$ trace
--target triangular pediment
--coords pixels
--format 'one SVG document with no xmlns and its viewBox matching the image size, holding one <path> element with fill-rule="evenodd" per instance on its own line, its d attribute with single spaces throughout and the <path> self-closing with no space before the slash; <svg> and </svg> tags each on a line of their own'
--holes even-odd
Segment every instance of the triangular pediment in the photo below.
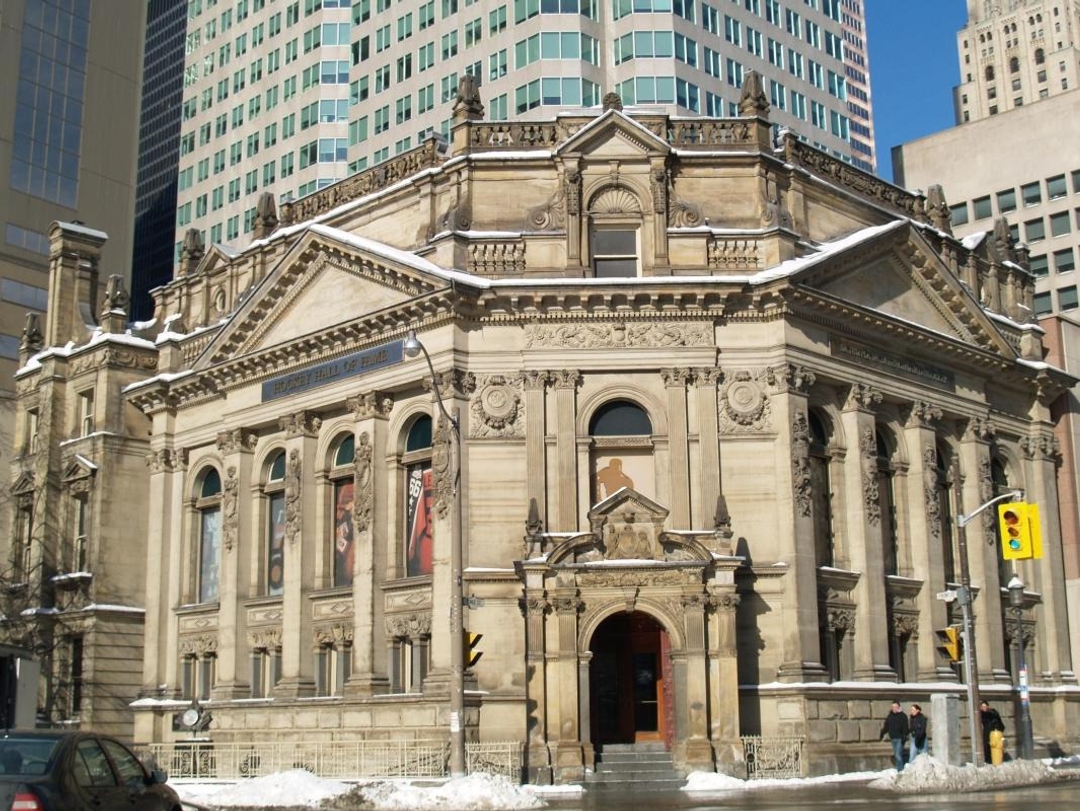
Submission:
<svg viewBox="0 0 1080 811">
<path fill-rule="evenodd" d="M 269 275 L 258 284 L 195 364 L 197 370 L 269 348 L 286 345 L 300 338 L 309 338 L 323 330 L 358 320 L 386 314 L 416 299 L 449 287 L 449 281 L 433 273 L 434 267 L 415 256 L 346 234 L 324 226 L 305 234 Z"/>
<path fill-rule="evenodd" d="M 12 495 L 17 496 L 32 494 L 36 491 L 35 478 L 33 471 L 24 471 L 19 476 L 12 486 L 10 491 Z"/>
<path fill-rule="evenodd" d="M 557 155 L 582 154 L 595 159 L 616 158 L 626 159 L 638 156 L 665 154 L 671 151 L 671 145 L 638 122 L 619 111 L 611 109 L 572 135 L 557 148 Z"/>
<path fill-rule="evenodd" d="M 80 482 L 87 482 L 95 476 L 97 471 L 97 466 L 79 454 L 76 454 L 65 468 L 62 478 L 63 483 L 68 486 Z"/>
<path fill-rule="evenodd" d="M 909 226 L 884 232 L 865 242 L 856 244 L 792 276 L 791 282 L 801 287 L 812 289 L 832 299 L 939 334 L 975 347 L 1013 357 L 1016 353 L 972 294 L 917 231 Z"/>
</svg>

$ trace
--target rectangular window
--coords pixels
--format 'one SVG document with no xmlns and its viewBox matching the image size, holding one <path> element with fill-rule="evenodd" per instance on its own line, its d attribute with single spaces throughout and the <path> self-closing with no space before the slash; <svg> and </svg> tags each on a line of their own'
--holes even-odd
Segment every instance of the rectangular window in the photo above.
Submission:
<svg viewBox="0 0 1080 811">
<path fill-rule="evenodd" d="M 1016 193 L 1014 188 L 1000 191 L 996 194 L 998 207 L 999 212 L 1003 214 L 1016 210 Z"/>
<path fill-rule="evenodd" d="M 1044 239 L 1045 237 L 1045 226 L 1043 218 L 1037 218 L 1025 222 L 1025 239 L 1028 243 Z"/>
<path fill-rule="evenodd" d="M 976 220 L 991 217 L 992 213 L 991 201 L 989 196 L 985 196 L 973 200 L 974 217 Z"/>
<path fill-rule="evenodd" d="M 1073 248 L 1062 249 L 1053 253 L 1055 271 L 1059 273 L 1072 272 L 1075 268 L 1075 262 Z"/>
<path fill-rule="evenodd" d="M 1041 194 L 1040 183 L 1036 182 L 1023 185 L 1020 189 L 1024 206 L 1038 205 L 1041 201 Z"/>
<path fill-rule="evenodd" d="M 1078 294 L 1076 285 L 1058 289 L 1058 304 L 1060 310 L 1065 311 L 1078 308 Z"/>
<path fill-rule="evenodd" d="M 636 277 L 638 273 L 637 244 L 637 231 L 628 229 L 596 228 L 591 232 L 591 251 L 595 278 Z"/>
<path fill-rule="evenodd" d="M 1065 211 L 1056 213 L 1050 215 L 1050 222 L 1051 236 L 1056 237 L 1070 233 L 1070 212 Z"/>
<path fill-rule="evenodd" d="M 1067 190 L 1065 175 L 1063 174 L 1047 179 L 1046 182 L 1048 199 L 1056 199 L 1066 196 Z"/>
<path fill-rule="evenodd" d="M 969 221 L 967 203 L 961 203 L 950 206 L 950 220 L 952 225 L 961 225 L 965 224 Z"/>
<path fill-rule="evenodd" d="M 80 436 L 86 437 L 95 432 L 95 413 L 94 408 L 95 404 L 94 389 L 88 389 L 78 393 L 79 417 L 79 424 Z"/>
<path fill-rule="evenodd" d="M 1043 277 L 1048 275 L 1048 255 L 1040 255 L 1029 257 L 1029 267 L 1032 274 L 1037 277 Z"/>
<path fill-rule="evenodd" d="M 1046 315 L 1052 312 L 1051 293 L 1048 291 L 1037 293 L 1034 298 L 1034 310 L 1036 316 Z"/>
</svg>

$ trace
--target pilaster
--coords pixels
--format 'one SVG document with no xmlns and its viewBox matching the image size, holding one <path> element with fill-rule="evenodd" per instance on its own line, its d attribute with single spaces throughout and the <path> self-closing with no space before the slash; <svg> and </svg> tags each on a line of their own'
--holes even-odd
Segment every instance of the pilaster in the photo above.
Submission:
<svg viewBox="0 0 1080 811">
<path fill-rule="evenodd" d="M 582 378 L 579 372 L 571 370 L 562 370 L 553 373 L 556 395 L 556 480 L 555 484 L 557 513 L 555 531 L 575 531 L 578 527 L 576 405 L 576 392 Z"/>
<path fill-rule="evenodd" d="M 669 448 L 669 460 L 670 524 L 672 528 L 690 529 L 692 491 L 689 474 L 689 461 L 687 403 L 687 386 L 693 376 L 689 369 L 663 369 L 661 373 L 666 388 Z"/>
<path fill-rule="evenodd" d="M 540 511 L 540 519 L 546 522 L 548 509 L 546 477 L 546 389 L 552 378 L 547 372 L 528 370 L 523 375 L 525 409 L 526 483 L 526 504 L 534 498 Z"/>
<path fill-rule="evenodd" d="M 693 503 L 692 527 L 698 529 L 712 529 L 717 500 L 722 493 L 719 442 L 717 386 L 721 378 L 721 371 L 717 368 L 703 368 L 695 370 L 696 391 L 695 404 L 697 411 L 699 450 L 699 460 L 696 492 L 697 496 Z"/>
</svg>

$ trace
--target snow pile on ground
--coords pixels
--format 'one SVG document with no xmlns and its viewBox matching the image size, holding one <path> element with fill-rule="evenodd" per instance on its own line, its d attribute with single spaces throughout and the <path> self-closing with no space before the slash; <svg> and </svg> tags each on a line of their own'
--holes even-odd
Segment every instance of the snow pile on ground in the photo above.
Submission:
<svg viewBox="0 0 1080 811">
<path fill-rule="evenodd" d="M 766 788 L 800 788 L 808 786 L 840 782 L 859 781 L 866 782 L 883 776 L 884 772 L 858 772 L 826 775 L 818 777 L 806 778 L 745 780 L 725 775 L 708 772 L 691 772 L 682 791 L 712 792 L 725 791 L 742 791 Z"/>
<path fill-rule="evenodd" d="M 347 792 L 353 787 L 345 783 L 320 778 L 303 769 L 294 769 L 229 784 L 169 782 L 183 801 L 219 808 L 319 808 L 324 799 L 332 798 Z"/>
<path fill-rule="evenodd" d="M 545 807 L 545 803 L 530 790 L 511 782 L 504 777 L 485 774 L 473 774 L 468 776 L 449 780 L 441 785 L 424 787 L 394 783 L 381 783 L 359 787 L 353 791 L 359 800 L 365 801 L 366 806 L 382 811 L 512 811 Z"/>
<path fill-rule="evenodd" d="M 293 809 L 297 808 L 368 809 L 375 811 L 512 811 L 545 807 L 545 803 L 532 788 L 519 786 L 502 777 L 485 774 L 476 774 L 435 784 L 413 785 L 407 782 L 373 781 L 356 784 L 319 778 L 301 768 L 228 784 L 203 782 L 169 781 L 183 801 L 211 808 L 228 808 Z"/>
<path fill-rule="evenodd" d="M 1037 760 L 1011 761 L 998 766 L 984 766 L 977 768 L 970 764 L 963 766 L 950 766 L 928 755 L 918 757 L 899 774 L 891 770 L 887 775 L 869 783 L 869 788 L 884 789 L 904 794 L 918 794 L 943 792 L 954 793 L 1040 784 L 1056 779 L 1053 770 L 1043 762 Z"/>
</svg>

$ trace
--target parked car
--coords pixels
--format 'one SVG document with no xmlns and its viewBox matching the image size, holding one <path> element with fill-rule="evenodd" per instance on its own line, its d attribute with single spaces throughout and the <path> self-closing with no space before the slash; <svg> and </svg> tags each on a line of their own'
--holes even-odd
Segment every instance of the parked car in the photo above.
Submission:
<svg viewBox="0 0 1080 811">
<path fill-rule="evenodd" d="M 0 811 L 181 811 L 181 804 L 176 792 L 165 784 L 167 776 L 162 770 L 147 770 L 131 750 L 114 738 L 87 732 L 43 731 L 24 731 L 11 730 L 0 735 Z"/>
</svg>

